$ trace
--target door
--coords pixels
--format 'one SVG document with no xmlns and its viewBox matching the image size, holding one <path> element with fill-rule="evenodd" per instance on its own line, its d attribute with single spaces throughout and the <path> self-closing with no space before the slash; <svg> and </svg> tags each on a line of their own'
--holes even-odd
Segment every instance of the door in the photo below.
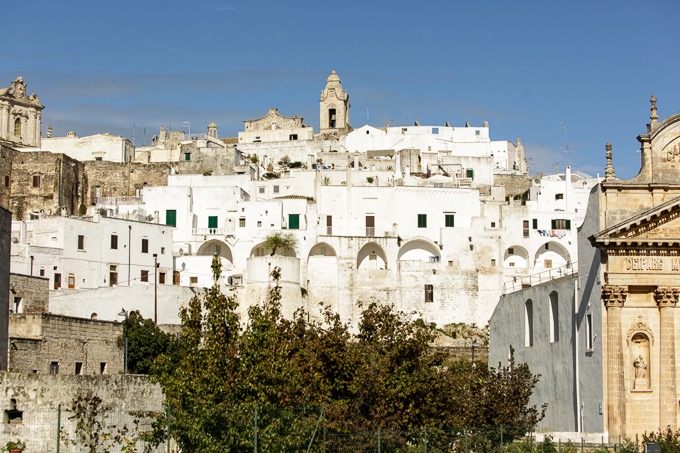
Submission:
<svg viewBox="0 0 680 453">
<path fill-rule="evenodd" d="M 298 214 L 289 214 L 289 216 L 288 229 L 295 230 L 299 229 L 300 227 L 300 223 L 299 219 L 300 215 Z"/>
<path fill-rule="evenodd" d="M 209 233 L 211 234 L 215 234 L 218 227 L 218 217 L 216 216 L 209 216 L 208 219 L 208 223 Z"/>
<path fill-rule="evenodd" d="M 61 285 L 61 274 L 59 273 L 55 273 L 54 276 L 54 289 L 56 290 L 60 289 Z"/>
<path fill-rule="evenodd" d="M 332 235 L 332 216 L 330 215 L 328 215 L 326 221 L 327 232 L 325 233 L 328 235 Z"/>
<path fill-rule="evenodd" d="M 374 237 L 375 235 L 375 219 L 373 215 L 367 215 L 365 219 L 366 225 L 366 236 L 369 237 Z"/>
</svg>

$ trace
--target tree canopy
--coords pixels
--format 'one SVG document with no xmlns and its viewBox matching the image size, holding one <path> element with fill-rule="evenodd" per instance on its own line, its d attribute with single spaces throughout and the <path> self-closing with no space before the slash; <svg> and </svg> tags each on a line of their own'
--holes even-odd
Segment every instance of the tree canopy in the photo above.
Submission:
<svg viewBox="0 0 680 453">
<path fill-rule="evenodd" d="M 509 367 L 493 369 L 453 360 L 444 352 L 430 347 L 437 332 L 436 327 L 372 300 L 364 306 L 358 327 L 353 330 L 341 322 L 337 315 L 326 309 L 323 322 L 312 321 L 304 310 L 298 310 L 292 319 L 283 318 L 281 308 L 280 268 L 273 268 L 270 295 L 264 303 L 251 305 L 248 310 L 248 321 L 243 325 L 236 314 L 237 300 L 220 292 L 217 283 L 201 295 L 196 295 L 180 313 L 182 332 L 175 345 L 157 359 L 152 368 L 154 378 L 162 385 L 173 414 L 173 437 L 188 451 L 214 452 L 252 447 L 254 428 L 258 430 L 263 451 L 300 451 L 323 418 L 324 434 L 385 431 L 416 432 L 425 427 L 461 433 L 463 427 L 514 427 L 519 435 L 535 426 L 544 413 L 540 408 L 529 405 L 529 398 L 538 378 L 531 374 L 527 366 L 511 363 Z M 506 439 L 513 435 L 506 429 Z"/>
</svg>

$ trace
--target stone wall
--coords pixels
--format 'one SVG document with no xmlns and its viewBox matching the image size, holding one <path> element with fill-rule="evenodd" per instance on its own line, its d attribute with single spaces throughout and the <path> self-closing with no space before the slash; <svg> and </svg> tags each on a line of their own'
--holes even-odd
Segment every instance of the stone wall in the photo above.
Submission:
<svg viewBox="0 0 680 453">
<path fill-rule="evenodd" d="M 525 175 L 498 175 L 494 175 L 494 186 L 504 186 L 505 188 L 506 195 L 512 197 L 525 193 L 532 186 L 531 178 Z"/>
<path fill-rule="evenodd" d="M 57 429 L 60 411 L 61 431 L 60 451 L 77 451 L 71 441 L 77 441 L 74 429 L 79 416 L 73 410 L 73 403 L 78 397 L 92 402 L 95 397 L 102 399 L 101 406 L 109 409 L 102 411 L 105 415 L 98 418 L 104 425 L 97 433 L 109 432 L 114 433 L 126 426 L 131 431 L 126 437 L 130 438 L 140 430 L 149 430 L 152 415 L 165 412 L 163 395 L 159 385 L 150 383 L 145 376 L 76 376 L 29 374 L 2 372 L 0 386 L 0 410 L 4 412 L 3 422 L 0 428 L 0 445 L 4 445 L 7 441 L 19 439 L 26 442 L 26 452 L 40 452 L 57 451 Z M 161 444 L 154 452 L 163 452 L 165 444 Z M 134 419 L 140 420 L 139 428 L 135 428 Z M 139 444 L 137 451 L 141 451 Z"/>
<path fill-rule="evenodd" d="M 48 311 L 49 297 L 49 278 L 37 277 L 22 274 L 10 273 L 10 288 L 9 301 L 11 313 L 24 313 L 28 314 L 39 313 L 44 313 Z"/>
<path fill-rule="evenodd" d="M 10 262 L 11 240 L 11 213 L 0 206 L 0 370 L 7 370 L 7 364 L 8 327 L 9 305 L 8 296 L 9 294 L 9 276 Z"/>
<path fill-rule="evenodd" d="M 227 147 L 210 146 L 206 147 L 197 147 L 195 142 L 188 144 L 180 144 L 180 159 L 177 164 L 179 173 L 184 174 L 207 174 L 217 176 L 231 175 L 235 174 L 234 169 L 234 164 L 236 151 L 234 144 Z M 188 153 L 190 157 L 189 160 L 185 160 Z"/>
<path fill-rule="evenodd" d="M 14 155 L 14 151 L 10 148 L 0 144 L 0 207 L 7 209 L 9 209 L 10 201 L 10 186 L 13 155 Z"/>
<path fill-rule="evenodd" d="M 83 195 L 87 188 L 83 164 L 63 154 L 57 154 L 41 152 L 19 152 L 15 153 L 12 164 L 11 193 L 10 208 L 13 212 L 15 220 L 29 219 L 31 212 L 42 212 L 47 215 L 73 215 L 78 213 L 80 205 L 83 201 Z"/>
<path fill-rule="evenodd" d="M 95 204 L 95 197 L 111 197 L 134 196 L 137 189 L 142 189 L 146 186 L 167 186 L 169 168 L 167 163 L 121 163 L 101 161 L 90 161 L 83 164 L 90 188 L 86 196 L 86 205 Z"/>
<path fill-rule="evenodd" d="M 124 349 L 117 344 L 117 339 L 123 334 L 121 322 L 102 321 L 48 314 L 12 314 L 10 318 L 9 326 L 10 344 L 10 370 L 15 371 L 43 374 L 80 374 L 84 375 L 119 374 L 123 372 L 124 364 Z"/>
</svg>

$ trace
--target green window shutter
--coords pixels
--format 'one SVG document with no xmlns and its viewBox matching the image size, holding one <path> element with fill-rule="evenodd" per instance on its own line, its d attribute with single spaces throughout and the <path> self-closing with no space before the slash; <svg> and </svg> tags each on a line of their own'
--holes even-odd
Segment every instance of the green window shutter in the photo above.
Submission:
<svg viewBox="0 0 680 453">
<path fill-rule="evenodd" d="M 218 217 L 216 216 L 209 216 L 208 219 L 208 228 L 218 228 Z"/>
<path fill-rule="evenodd" d="M 176 210 L 166 210 L 166 225 L 176 227 Z"/>
<path fill-rule="evenodd" d="M 418 228 L 426 228 L 427 226 L 427 215 L 425 214 L 418 214 Z"/>
<path fill-rule="evenodd" d="M 532 225 L 533 229 L 538 229 L 538 220 L 536 219 L 532 219 Z"/>
<path fill-rule="evenodd" d="M 551 229 L 556 229 L 556 225 L 557 223 L 555 219 L 552 219 L 551 222 Z"/>
<path fill-rule="evenodd" d="M 472 179 L 474 179 L 474 170 L 472 169 L 467 169 L 466 172 L 466 177 Z"/>
<path fill-rule="evenodd" d="M 445 217 L 445 227 L 454 227 L 454 215 L 452 214 L 446 214 Z"/>
<path fill-rule="evenodd" d="M 567 230 L 570 230 L 571 228 L 571 220 L 567 219 L 565 223 L 566 223 L 565 226 Z"/>
<path fill-rule="evenodd" d="M 299 216 L 301 215 L 297 214 L 289 214 L 288 229 L 299 229 L 300 227 Z"/>
</svg>

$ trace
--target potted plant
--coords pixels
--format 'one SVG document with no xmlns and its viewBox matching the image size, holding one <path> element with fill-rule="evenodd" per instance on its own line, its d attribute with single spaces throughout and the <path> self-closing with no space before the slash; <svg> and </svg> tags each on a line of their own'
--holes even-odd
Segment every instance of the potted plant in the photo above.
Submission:
<svg viewBox="0 0 680 453">
<path fill-rule="evenodd" d="M 17 440 L 13 441 L 8 441 L 5 445 L 4 449 L 2 450 L 11 453 L 20 453 L 24 450 L 26 446 L 25 442 L 24 442 L 20 440 Z"/>
</svg>

